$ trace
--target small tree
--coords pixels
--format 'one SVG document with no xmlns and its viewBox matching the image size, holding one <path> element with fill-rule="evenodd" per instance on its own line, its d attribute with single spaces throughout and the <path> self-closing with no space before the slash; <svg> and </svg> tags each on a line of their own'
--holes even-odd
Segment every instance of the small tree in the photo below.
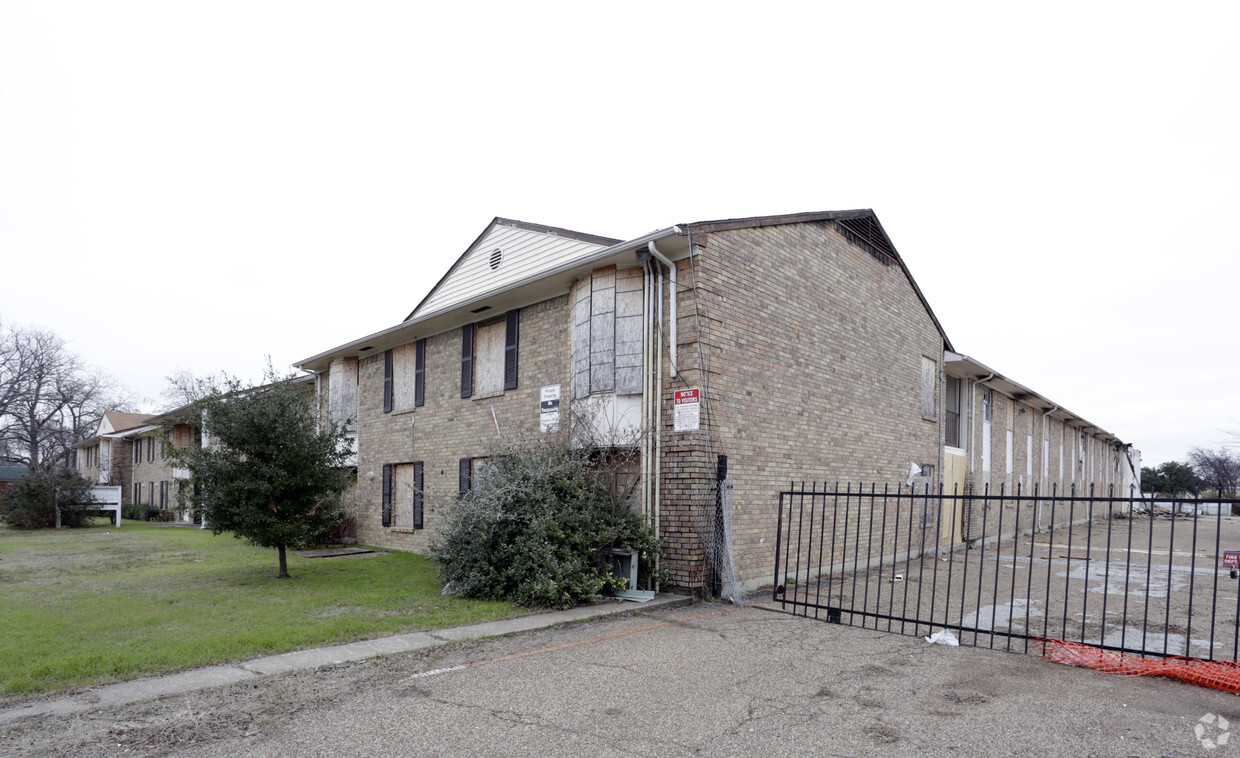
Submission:
<svg viewBox="0 0 1240 758">
<path fill-rule="evenodd" d="M 345 467 L 349 452 L 344 431 L 331 425 L 320 429 L 307 391 L 288 377 L 260 387 L 245 387 L 235 378 L 225 379 L 192 405 L 185 422 L 202 430 L 210 444 L 173 448 L 172 457 L 176 465 L 189 469 L 193 483 L 199 487 L 194 502 L 216 535 L 228 531 L 258 546 L 277 549 L 279 558 L 279 578 L 288 578 L 286 549 L 310 546 L 348 517 L 339 499 L 350 483 Z"/>
<path fill-rule="evenodd" d="M 17 482 L 0 498 L 0 520 L 17 529 L 37 529 L 52 528 L 57 525 L 57 508 L 60 512 L 60 526 L 68 528 L 86 526 L 94 512 L 95 498 L 91 495 L 91 483 L 76 473 L 65 469 L 54 471 L 35 471 Z"/>
</svg>

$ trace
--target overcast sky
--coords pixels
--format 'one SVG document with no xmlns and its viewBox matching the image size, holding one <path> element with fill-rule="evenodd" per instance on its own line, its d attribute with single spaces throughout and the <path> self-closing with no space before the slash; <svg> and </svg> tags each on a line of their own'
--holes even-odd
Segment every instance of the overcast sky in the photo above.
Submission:
<svg viewBox="0 0 1240 758">
<path fill-rule="evenodd" d="M 1240 9 L 1239 3 L 888 4 L 562 3 L 69 2 L 5 0 L 0 15 L 0 319 L 54 329 L 82 356 L 158 406 L 166 375 L 178 368 L 259 378 L 266 354 L 280 367 L 401 321 L 494 215 L 625 239 L 681 222 L 816 210 L 874 208 L 957 348 L 1136 445 L 1148 466 L 1229 441 L 1221 429 L 1240 429 L 1240 345 L 1235 314 L 1240 287 Z"/>
</svg>

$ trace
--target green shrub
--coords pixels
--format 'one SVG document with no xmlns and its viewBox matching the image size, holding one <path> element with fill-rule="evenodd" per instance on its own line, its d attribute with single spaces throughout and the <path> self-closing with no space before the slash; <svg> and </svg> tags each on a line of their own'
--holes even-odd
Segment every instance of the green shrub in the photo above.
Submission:
<svg viewBox="0 0 1240 758">
<path fill-rule="evenodd" d="M 91 483 L 75 472 L 66 471 L 32 473 L 11 486 L 0 501 L 0 520 L 17 529 L 33 529 L 52 528 L 56 526 L 56 507 L 60 502 L 60 523 L 62 527 L 74 528 L 88 524 L 96 512 L 91 506 L 95 501 L 90 493 Z"/>
<path fill-rule="evenodd" d="M 613 451 L 567 446 L 564 436 L 551 436 L 535 441 L 515 444 L 490 457 L 485 472 L 476 472 L 473 490 L 455 503 L 440 509 L 446 523 L 430 550 L 451 593 L 467 597 L 508 600 L 525 606 L 566 608 L 596 599 L 605 591 L 624 587 L 626 582 L 611 575 L 611 548 L 638 549 L 647 578 L 658 547 L 651 528 L 632 509 L 627 492 L 616 492 L 616 473 L 624 466 Z"/>
<path fill-rule="evenodd" d="M 153 520 L 160 513 L 160 509 L 152 505 L 139 503 L 122 506 L 122 518 L 129 519 L 147 521 Z"/>
</svg>

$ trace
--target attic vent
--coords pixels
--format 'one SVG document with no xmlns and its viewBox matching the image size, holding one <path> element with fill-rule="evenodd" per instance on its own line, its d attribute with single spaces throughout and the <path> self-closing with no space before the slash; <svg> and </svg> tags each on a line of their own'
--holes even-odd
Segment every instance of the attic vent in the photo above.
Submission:
<svg viewBox="0 0 1240 758">
<path fill-rule="evenodd" d="M 836 221 L 837 227 L 850 241 L 864 249 L 880 262 L 886 265 L 896 264 L 897 256 L 894 249 L 886 235 L 873 217 L 859 217 L 861 218 L 841 219 Z"/>
<path fill-rule="evenodd" d="M 502 262 L 503 255 L 502 250 L 497 248 L 490 255 L 489 267 L 493 270 L 495 270 L 499 268 Z"/>
</svg>

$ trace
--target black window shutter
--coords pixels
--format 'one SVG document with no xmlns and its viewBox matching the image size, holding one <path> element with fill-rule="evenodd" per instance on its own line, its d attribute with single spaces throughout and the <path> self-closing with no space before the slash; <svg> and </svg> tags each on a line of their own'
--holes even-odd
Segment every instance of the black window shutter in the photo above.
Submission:
<svg viewBox="0 0 1240 758">
<path fill-rule="evenodd" d="M 423 462 L 414 462 L 414 480 L 413 484 L 414 488 L 413 501 L 413 527 L 416 529 L 424 529 L 423 512 L 423 473 L 424 466 Z"/>
<path fill-rule="evenodd" d="M 514 309 L 506 313 L 506 330 L 504 390 L 517 389 L 518 365 L 519 317 L 519 310 Z"/>
<path fill-rule="evenodd" d="M 387 349 L 384 354 L 384 372 L 383 399 L 384 413 L 390 413 L 393 409 L 393 353 L 391 349 Z"/>
<path fill-rule="evenodd" d="M 425 383 L 425 359 L 426 343 L 425 339 L 421 339 L 416 342 L 415 353 L 415 398 L 414 403 L 415 407 L 420 407 L 424 405 Z"/>
<path fill-rule="evenodd" d="M 472 466 L 470 458 L 461 458 L 459 461 L 459 493 L 463 496 L 469 492 L 472 488 Z"/>
<path fill-rule="evenodd" d="M 474 324 L 469 324 L 462 327 L 462 352 L 461 375 L 461 398 L 468 398 L 472 396 L 472 367 L 474 332 Z"/>
<path fill-rule="evenodd" d="M 391 506 L 392 486 L 392 464 L 384 464 L 382 472 L 382 526 L 387 527 L 391 526 L 391 516 L 392 510 Z"/>
</svg>

